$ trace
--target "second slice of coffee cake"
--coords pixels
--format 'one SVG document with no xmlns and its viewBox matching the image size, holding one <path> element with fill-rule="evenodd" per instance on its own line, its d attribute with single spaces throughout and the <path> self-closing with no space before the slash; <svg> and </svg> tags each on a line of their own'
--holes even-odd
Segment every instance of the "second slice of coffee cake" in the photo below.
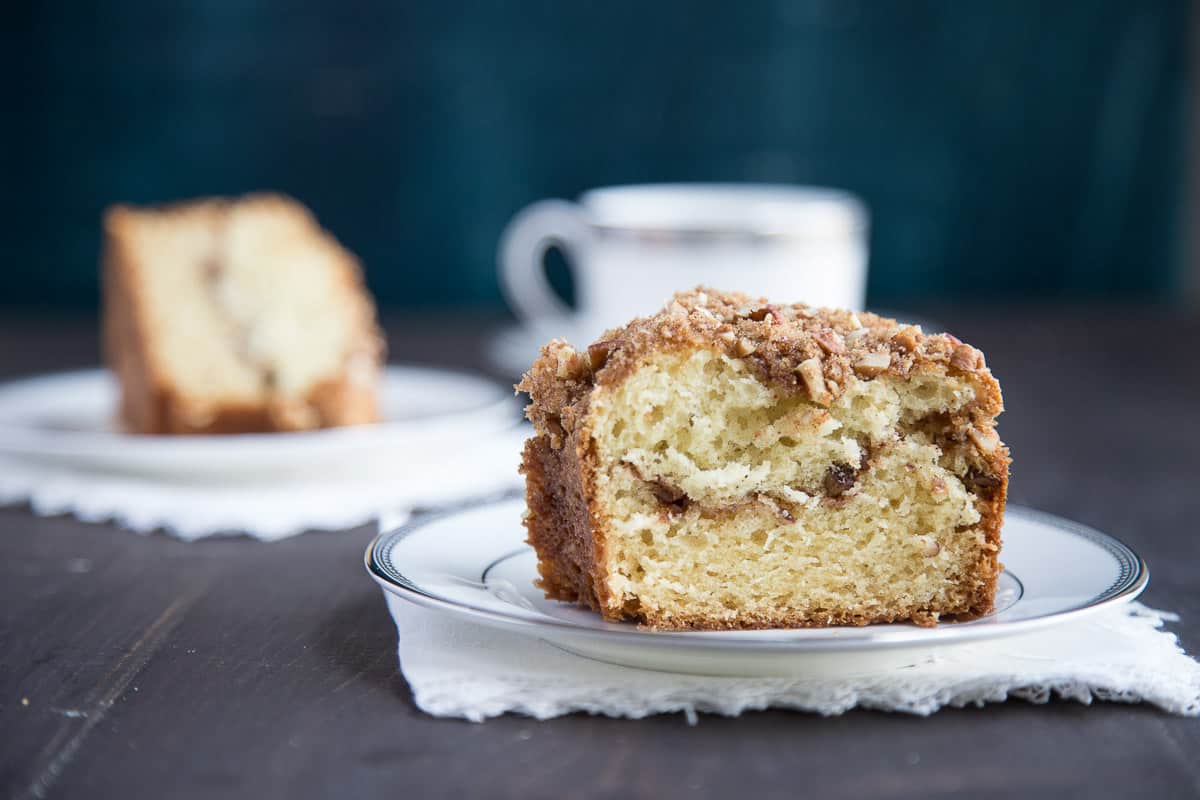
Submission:
<svg viewBox="0 0 1200 800">
<path fill-rule="evenodd" d="M 105 353 L 121 387 L 121 420 L 130 432 L 153 434 L 193 434 L 289 431 L 375 422 L 383 346 L 372 300 L 363 283 L 360 265 L 298 202 L 279 195 L 259 194 L 236 199 L 214 198 L 152 208 L 114 207 L 105 214 L 103 264 Z"/>
</svg>

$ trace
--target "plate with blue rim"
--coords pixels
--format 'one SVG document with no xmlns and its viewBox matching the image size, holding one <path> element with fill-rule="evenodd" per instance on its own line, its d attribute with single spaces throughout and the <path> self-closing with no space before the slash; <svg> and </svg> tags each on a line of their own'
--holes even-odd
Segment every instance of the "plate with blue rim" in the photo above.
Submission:
<svg viewBox="0 0 1200 800">
<path fill-rule="evenodd" d="M 964 621 L 943 620 L 935 627 L 900 624 L 736 631 L 656 631 L 628 623 L 605 622 L 598 614 L 577 605 L 546 599 L 537 587 L 537 555 L 525 542 L 524 499 L 507 497 L 419 517 L 399 527 L 382 531 L 366 549 L 365 566 L 371 577 L 390 595 L 449 617 L 536 638 L 586 658 L 640 668 L 709 675 L 789 675 L 801 673 L 844 672 L 849 663 L 863 669 L 905 665 L 941 649 L 1037 631 L 1085 617 L 1136 598 L 1148 584 L 1148 566 L 1131 548 L 1106 533 L 1046 513 L 1010 504 L 1002 531 L 1002 572 L 992 613 Z"/>
</svg>

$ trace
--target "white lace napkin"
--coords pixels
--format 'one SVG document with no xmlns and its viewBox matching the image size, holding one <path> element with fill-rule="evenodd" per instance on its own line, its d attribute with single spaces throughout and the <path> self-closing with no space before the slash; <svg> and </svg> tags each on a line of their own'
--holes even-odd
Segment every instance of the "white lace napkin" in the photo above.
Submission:
<svg viewBox="0 0 1200 800">
<path fill-rule="evenodd" d="M 681 712 L 694 722 L 699 711 L 734 716 L 744 711 L 777 707 L 835 715 L 857 707 L 928 715 L 947 705 L 958 707 L 1003 701 L 1012 697 L 1043 704 L 1054 695 L 1088 704 L 1095 700 L 1150 703 L 1174 714 L 1200 716 L 1200 665 L 1182 651 L 1174 634 L 1159 629 L 1175 616 L 1133 603 L 1039 632 L 939 649 L 917 663 L 881 671 L 829 678 L 741 678 L 680 675 L 615 666 L 575 656 L 536 639 L 463 622 L 387 595 L 390 610 L 398 628 L 400 665 L 418 706 L 430 715 L 479 721 L 511 711 L 543 719 L 578 711 L 635 719 L 658 713 Z"/>
<path fill-rule="evenodd" d="M 386 514 L 390 525 L 399 524 L 410 511 L 494 495 L 522 485 L 517 471 L 522 443 L 529 432 L 521 427 L 473 442 L 470 448 L 442 457 L 403 458 L 350 473 L 346 471 L 299 473 L 272 481 L 196 481 L 121 474 L 0 455 L 0 505 L 28 502 L 39 515 L 71 514 L 88 523 L 112 520 L 134 531 L 147 532 L 160 529 L 187 541 L 216 534 L 240 533 L 262 540 L 276 540 L 308 530 L 338 530 L 368 523 Z"/>
</svg>

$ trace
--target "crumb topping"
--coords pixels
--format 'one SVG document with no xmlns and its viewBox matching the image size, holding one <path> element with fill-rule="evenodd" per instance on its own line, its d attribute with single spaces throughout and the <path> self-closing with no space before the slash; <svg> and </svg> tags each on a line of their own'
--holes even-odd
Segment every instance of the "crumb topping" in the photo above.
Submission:
<svg viewBox="0 0 1200 800">
<path fill-rule="evenodd" d="M 925 333 L 921 328 L 875 314 L 809 306 L 801 303 L 783 305 L 737 293 L 699 287 L 676 295 L 660 312 L 608 331 L 581 352 L 561 338 L 550 342 L 516 388 L 530 393 L 534 400 L 526 414 L 539 430 L 549 433 L 555 445 L 573 428 L 592 389 L 620 384 L 649 353 L 707 347 L 745 361 L 762 382 L 784 392 L 800 392 L 819 405 L 828 406 L 839 398 L 852 378 L 871 380 L 888 373 L 904 378 L 917 371 L 973 375 L 993 389 L 981 393 L 979 413 L 992 418 L 1003 409 L 999 392 L 980 351 L 947 333 Z"/>
</svg>

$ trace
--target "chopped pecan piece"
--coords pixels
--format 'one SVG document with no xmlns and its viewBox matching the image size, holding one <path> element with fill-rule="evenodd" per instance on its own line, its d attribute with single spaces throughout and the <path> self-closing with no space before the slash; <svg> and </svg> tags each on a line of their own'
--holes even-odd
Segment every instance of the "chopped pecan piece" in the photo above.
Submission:
<svg viewBox="0 0 1200 800">
<path fill-rule="evenodd" d="M 617 349 L 619 342 L 616 340 L 602 340 L 594 343 L 587 348 L 588 357 L 592 371 L 597 371 L 603 368 L 613 351 Z"/>
<path fill-rule="evenodd" d="M 573 348 L 563 347 L 557 351 L 555 355 L 557 360 L 556 377 L 560 379 L 578 379 L 585 370 L 584 365 L 579 355 Z"/>
<path fill-rule="evenodd" d="M 783 319 L 778 309 L 774 305 L 768 305 L 751 310 L 744 316 L 753 321 L 762 321 L 769 318 L 775 322 L 782 322 Z"/>
<path fill-rule="evenodd" d="M 821 331 L 814 335 L 814 339 L 819 346 L 827 353 L 832 354 L 838 354 L 846 352 L 842 337 L 836 331 L 826 329 Z"/>
<path fill-rule="evenodd" d="M 802 379 L 808 391 L 810 398 L 815 402 L 822 405 L 828 405 L 831 400 L 830 394 L 823 375 L 822 365 L 819 359 L 814 357 L 801 362 L 795 369 Z"/>
<path fill-rule="evenodd" d="M 848 344 L 853 344 L 860 340 L 870 335 L 869 329 L 863 328 L 859 328 L 850 331 L 844 335 L 844 341 Z"/>
<path fill-rule="evenodd" d="M 919 327 L 911 325 L 903 327 L 891 337 L 891 341 L 899 347 L 906 351 L 910 352 L 914 351 L 917 347 L 918 338 L 921 332 Z"/>
<path fill-rule="evenodd" d="M 958 344 L 953 351 L 950 360 L 951 366 L 962 371 L 973 371 L 979 368 L 979 352 L 972 347 L 964 344 Z"/>
<path fill-rule="evenodd" d="M 743 338 L 736 341 L 734 348 L 734 354 L 740 357 L 748 356 L 756 351 L 756 345 L 748 339 Z"/>
<path fill-rule="evenodd" d="M 864 377 L 874 377 L 889 369 L 891 362 L 891 353 L 887 352 L 876 352 L 872 353 L 867 353 L 862 356 L 854 363 L 853 368 L 856 373 Z"/>
</svg>

